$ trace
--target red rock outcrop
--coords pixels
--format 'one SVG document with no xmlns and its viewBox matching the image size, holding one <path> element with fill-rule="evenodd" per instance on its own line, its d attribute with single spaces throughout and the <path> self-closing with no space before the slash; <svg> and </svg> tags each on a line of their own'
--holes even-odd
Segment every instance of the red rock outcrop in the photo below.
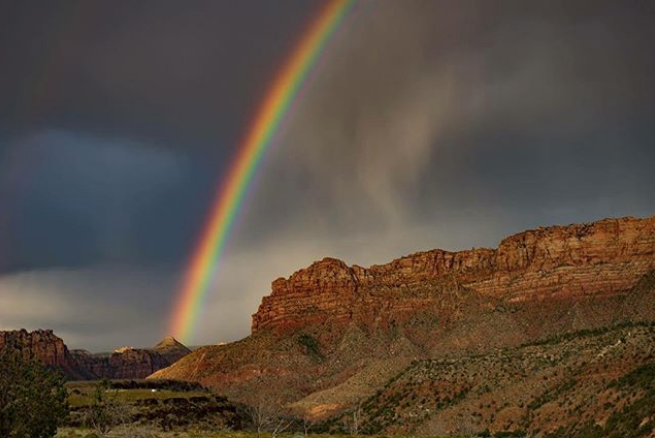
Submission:
<svg viewBox="0 0 655 438">
<path fill-rule="evenodd" d="M 417 253 L 385 264 L 362 269 L 328 257 L 286 278 L 273 281 L 271 296 L 264 297 L 257 313 L 253 315 L 252 335 L 236 343 L 200 348 L 150 378 L 193 380 L 211 387 L 234 400 L 248 404 L 256 397 L 315 418 L 325 418 L 373 395 L 413 361 L 427 358 L 447 361 L 496 352 L 571 332 L 611 327 L 617 324 L 655 320 L 655 219 L 610 219 L 588 224 L 541 228 L 520 233 L 503 240 L 497 249 L 475 249 L 457 252 L 437 250 Z"/>
<path fill-rule="evenodd" d="M 78 365 L 97 378 L 122 379 L 142 379 L 168 366 L 190 353 L 189 349 L 171 337 L 165 339 L 152 349 L 142 349 L 130 347 L 122 347 L 109 354 L 92 354 L 83 350 L 74 350 L 72 353 Z"/>
<path fill-rule="evenodd" d="M 170 365 L 191 351 L 173 338 L 167 338 L 151 349 L 122 348 L 110 354 L 93 354 L 83 350 L 77 350 L 69 351 L 63 340 L 55 335 L 52 330 L 38 330 L 31 332 L 24 330 L 0 331 L 0 351 L 8 346 L 18 349 L 26 359 L 37 360 L 47 366 L 58 368 L 71 379 L 97 379 L 101 378 L 120 379 L 139 379 L 144 378 L 157 371 Z"/>
<path fill-rule="evenodd" d="M 29 332 L 22 330 L 0 332 L 0 350 L 8 346 L 18 349 L 26 359 L 36 359 L 49 366 L 66 366 L 70 365 L 71 358 L 68 350 L 62 339 L 55 336 L 51 330 L 40 330 Z"/>
<path fill-rule="evenodd" d="M 273 282 L 271 295 L 263 298 L 257 313 L 253 315 L 252 332 L 264 329 L 279 331 L 300 327 L 328 319 L 345 322 L 379 318 L 381 313 L 393 314 L 402 319 L 402 314 L 435 307 L 445 311 L 455 309 L 458 299 L 452 295 L 465 290 L 475 292 L 491 306 L 499 300 L 511 304 L 620 296 L 636 284 L 642 276 L 655 268 L 655 216 L 647 219 L 626 218 L 601 220 L 593 223 L 550 227 L 527 231 L 504 239 L 497 249 L 475 249 L 457 252 L 435 250 L 413 254 L 382 265 L 368 267 L 350 266 L 339 260 L 327 258 L 293 274 L 289 279 L 280 278 Z"/>
</svg>

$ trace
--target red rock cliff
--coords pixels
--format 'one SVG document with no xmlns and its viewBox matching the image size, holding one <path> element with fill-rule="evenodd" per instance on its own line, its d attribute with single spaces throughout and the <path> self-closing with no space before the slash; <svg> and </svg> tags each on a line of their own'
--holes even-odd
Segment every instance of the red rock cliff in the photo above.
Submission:
<svg viewBox="0 0 655 438">
<path fill-rule="evenodd" d="M 339 260 L 327 258 L 295 273 L 288 279 L 279 278 L 273 282 L 271 295 L 263 298 L 252 324 L 253 333 L 261 329 L 284 330 L 303 326 L 329 319 L 333 321 L 374 320 L 384 313 L 398 315 L 415 313 L 426 308 L 436 308 L 455 317 L 467 295 L 462 291 L 472 291 L 480 297 L 510 304 L 549 302 L 618 296 L 627 292 L 647 273 L 655 268 L 655 216 L 647 219 L 626 218 L 602 220 L 594 223 L 550 227 L 527 231 L 504 239 L 497 249 L 475 249 L 457 252 L 437 250 L 422 252 L 368 268 L 349 266 Z"/>
<path fill-rule="evenodd" d="M 24 330 L 0 332 L 0 351 L 8 345 L 21 351 L 22 355 L 27 359 L 36 359 L 49 366 L 70 366 L 70 354 L 62 339 L 54 335 L 52 330 L 39 330 L 32 332 L 28 332 Z"/>
<path fill-rule="evenodd" d="M 83 350 L 76 350 L 72 352 L 77 363 L 94 376 L 112 379 L 142 379 L 163 368 L 168 366 L 190 353 L 189 349 L 169 336 L 152 349 L 144 349 L 129 347 L 122 347 L 109 354 L 92 354 Z"/>
<path fill-rule="evenodd" d="M 24 330 L 0 331 L 0 350 L 8 346 L 18 349 L 26 359 L 38 360 L 45 365 L 60 369 L 69 377 L 73 379 L 96 379 L 100 378 L 121 379 L 144 378 L 157 371 L 170 365 L 191 351 L 172 338 L 166 338 L 155 347 L 151 349 L 144 349 L 126 348 L 120 349 L 109 355 L 93 354 L 83 350 L 77 350 L 69 351 L 63 340 L 55 335 L 52 330 L 38 330 L 31 332 Z"/>
</svg>

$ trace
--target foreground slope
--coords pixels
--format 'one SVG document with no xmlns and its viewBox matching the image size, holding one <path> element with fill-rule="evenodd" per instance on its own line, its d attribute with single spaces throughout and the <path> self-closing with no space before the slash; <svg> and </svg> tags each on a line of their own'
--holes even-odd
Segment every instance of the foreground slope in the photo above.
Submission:
<svg viewBox="0 0 655 438">
<path fill-rule="evenodd" d="M 609 328 L 583 331 L 557 336 L 524 346 L 450 359 L 432 359 L 417 361 L 390 380 L 374 395 L 341 416 L 330 421 L 325 425 L 328 430 L 349 430 L 355 411 L 358 417 L 360 431 L 367 433 L 393 433 L 414 432 L 434 436 L 467 435 L 487 430 L 493 433 L 501 431 L 525 431 L 534 434 L 542 433 L 565 437 L 584 436 L 608 436 L 613 428 L 617 437 L 634 436 L 640 428 L 646 437 L 655 427 L 655 323 L 629 323 Z"/>
<path fill-rule="evenodd" d="M 151 377 L 193 380 L 206 384 L 240 402 L 253 403 L 268 400 L 304 417 L 319 420 L 347 411 L 375 393 L 415 360 L 450 360 L 514 347 L 564 333 L 612 326 L 620 323 L 655 320 L 655 301 L 652 280 L 655 267 L 655 216 L 647 219 L 626 218 L 530 230 L 504 239 L 497 249 L 475 249 L 457 252 L 437 250 L 418 253 L 370 268 L 350 267 L 336 259 L 325 259 L 284 279 L 274 280 L 271 295 L 264 298 L 253 320 L 252 336 L 233 344 L 201 348 Z"/>
</svg>

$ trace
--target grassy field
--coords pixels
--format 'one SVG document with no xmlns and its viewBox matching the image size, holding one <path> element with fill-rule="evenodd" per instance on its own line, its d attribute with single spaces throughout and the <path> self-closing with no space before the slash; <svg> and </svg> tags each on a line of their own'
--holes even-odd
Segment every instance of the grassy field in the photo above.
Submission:
<svg viewBox="0 0 655 438">
<path fill-rule="evenodd" d="M 223 397 L 219 397 L 196 384 L 171 381 L 147 381 L 130 380 L 126 381 L 82 382 L 68 382 L 70 414 L 65 427 L 60 433 L 59 437 L 92 437 L 92 425 L 100 422 L 113 432 L 105 436 L 135 438 L 139 437 L 204 436 L 209 432 L 225 430 L 240 430 L 242 426 L 241 420 L 236 407 Z M 178 435 L 165 432 L 177 431 Z"/>
<path fill-rule="evenodd" d="M 166 386 L 158 388 L 142 387 L 150 385 L 150 382 L 108 382 L 109 388 L 102 388 L 103 393 L 106 398 L 129 406 L 136 412 L 161 407 L 172 401 L 179 405 L 181 400 L 197 401 L 203 399 L 211 400 L 216 397 L 212 394 L 199 388 L 166 388 Z M 253 431 L 243 431 L 231 430 L 223 424 L 218 424 L 200 429 L 194 424 L 188 427 L 177 428 L 173 431 L 163 431 L 155 425 L 141 422 L 115 428 L 103 438 L 261 438 L 273 438 L 271 432 L 264 432 L 259 435 Z M 69 403 L 73 411 L 81 412 L 93 405 L 99 382 L 71 382 L 67 385 L 69 392 Z M 102 438 L 95 434 L 93 429 L 79 424 L 74 427 L 64 427 L 59 430 L 56 438 Z M 313 438 L 346 438 L 354 435 L 334 434 L 305 434 L 298 432 L 277 434 L 275 438 L 299 438 L 307 436 Z M 403 438 L 411 435 L 368 435 L 372 438 L 382 438 L 386 437 Z"/>
<path fill-rule="evenodd" d="M 145 400 L 157 400 L 162 401 L 170 399 L 177 399 L 181 398 L 188 399 L 201 397 L 206 398 L 210 396 L 207 392 L 202 391 L 191 391 L 189 392 L 183 391 L 148 389 L 104 389 L 105 396 L 120 402 L 135 402 Z M 80 388 L 71 389 L 68 397 L 69 405 L 73 408 L 83 407 L 91 405 L 94 400 L 96 388 L 88 384 Z"/>
</svg>

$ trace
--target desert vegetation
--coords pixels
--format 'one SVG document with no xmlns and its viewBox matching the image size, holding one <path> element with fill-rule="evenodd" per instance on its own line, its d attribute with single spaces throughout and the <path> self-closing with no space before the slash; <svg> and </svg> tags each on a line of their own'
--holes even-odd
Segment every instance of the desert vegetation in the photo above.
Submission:
<svg viewBox="0 0 655 438">
<path fill-rule="evenodd" d="M 68 415 L 67 395 L 62 375 L 23 355 L 21 350 L 9 346 L 0 350 L 0 437 L 7 438 L 50 438 L 55 435 L 59 426 L 63 424 Z"/>
<path fill-rule="evenodd" d="M 73 382 L 68 384 L 71 410 L 67 424 L 68 430 L 86 430 L 98 437 L 111 436 L 140 436 L 146 433 L 151 435 L 155 432 L 179 432 L 191 430 L 203 432 L 238 429 L 242 428 L 239 414 L 236 407 L 228 402 L 226 398 L 217 396 L 197 384 L 185 382 L 144 380 L 112 381 L 105 380 L 98 382 Z"/>
<path fill-rule="evenodd" d="M 71 413 L 66 427 L 60 430 L 59 437 L 108 437 L 209 438 L 213 437 L 274 438 L 343 436 L 502 437 L 584 438 L 649 436 L 655 427 L 655 326 L 651 323 L 632 323 L 596 330 L 583 330 L 514 348 L 509 348 L 486 354 L 467 355 L 456 358 L 417 360 L 390 379 L 371 397 L 365 398 L 340 413 L 322 421 L 294 413 L 264 395 L 253 393 L 249 404 L 234 404 L 195 383 L 164 381 L 73 382 L 68 384 Z M 105 412 L 111 420 L 106 430 L 98 429 L 88 420 L 101 418 L 97 412 Z"/>
<path fill-rule="evenodd" d="M 505 437 L 584 438 L 649 436 L 655 429 L 655 325 L 651 323 L 630 323 L 594 330 L 583 330 L 485 354 L 473 354 L 456 357 L 417 360 L 388 380 L 371 397 L 361 397 L 359 401 L 325 420 L 318 420 L 282 405 L 264 393 L 252 392 L 248 403 L 234 403 L 197 383 L 171 380 L 132 380 L 65 382 L 61 375 L 23 356 L 18 350 L 4 349 L 0 357 L 0 436 L 11 438 L 68 438 L 275 438 L 345 436 Z M 319 344 L 306 336 L 297 341 L 311 356 L 320 352 Z"/>
<path fill-rule="evenodd" d="M 321 424 L 320 430 L 335 433 L 351 432 L 356 417 L 360 433 L 372 434 L 389 433 L 412 433 L 430 436 L 441 436 L 458 433 L 464 436 L 548 436 L 557 437 L 648 436 L 655 428 L 654 370 L 655 326 L 651 323 L 631 323 L 595 330 L 581 330 L 515 348 L 502 349 L 492 353 L 440 359 L 418 360 L 392 378 L 374 395 L 358 406 Z"/>
</svg>

